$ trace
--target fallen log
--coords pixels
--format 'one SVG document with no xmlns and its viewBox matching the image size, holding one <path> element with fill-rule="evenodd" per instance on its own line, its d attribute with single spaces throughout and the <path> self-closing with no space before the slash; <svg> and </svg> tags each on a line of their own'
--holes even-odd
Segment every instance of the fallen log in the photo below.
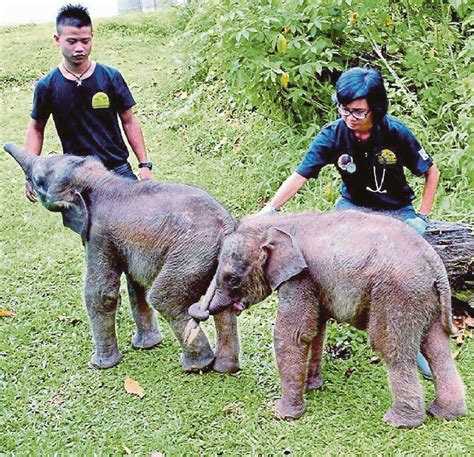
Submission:
<svg viewBox="0 0 474 457">
<path fill-rule="evenodd" d="M 433 247 L 438 252 L 446 267 L 451 288 L 454 296 L 457 296 L 459 292 L 463 292 L 462 297 L 468 296 L 468 307 L 464 306 L 464 310 L 470 310 L 474 314 L 474 274 L 473 270 L 474 264 L 474 225 L 470 224 L 455 222 L 451 222 L 431 221 L 425 233 L 425 238 Z M 459 302 L 457 299 L 453 304 Z"/>
</svg>

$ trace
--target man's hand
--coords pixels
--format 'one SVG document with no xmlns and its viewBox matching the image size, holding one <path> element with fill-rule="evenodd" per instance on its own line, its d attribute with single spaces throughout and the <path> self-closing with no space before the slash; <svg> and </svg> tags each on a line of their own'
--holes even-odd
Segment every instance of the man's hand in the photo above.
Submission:
<svg viewBox="0 0 474 457">
<path fill-rule="evenodd" d="M 25 183 L 25 194 L 28 200 L 29 200 L 32 202 L 37 202 L 37 195 L 30 181 L 27 180 Z"/>
<path fill-rule="evenodd" d="M 277 210 L 269 204 L 267 204 L 256 214 L 261 216 L 266 215 L 272 215 L 272 216 L 277 214 Z"/>
<path fill-rule="evenodd" d="M 429 219 L 428 215 L 424 214 L 417 214 L 417 216 L 412 218 L 407 219 L 404 221 L 406 224 L 414 229 L 422 236 L 424 235 L 427 228 L 429 224 Z"/>
<path fill-rule="evenodd" d="M 143 167 L 141 168 L 139 168 L 139 172 L 140 180 L 144 181 L 145 180 L 151 180 L 153 179 L 152 172 L 149 168 Z"/>
</svg>

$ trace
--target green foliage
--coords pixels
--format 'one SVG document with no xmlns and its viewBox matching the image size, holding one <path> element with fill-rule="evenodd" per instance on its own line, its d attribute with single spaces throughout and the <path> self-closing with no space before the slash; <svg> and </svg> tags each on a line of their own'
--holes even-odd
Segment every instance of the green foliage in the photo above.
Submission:
<svg viewBox="0 0 474 457">
<path fill-rule="evenodd" d="M 377 67 L 385 77 L 391 103 L 391 113 L 403 119 L 433 155 L 442 171 L 443 186 L 440 191 L 440 201 L 449 214 L 454 194 L 467 193 L 474 199 L 473 122 L 474 85 L 472 60 L 473 38 L 468 31 L 473 19 L 473 8 L 467 1 L 431 2 L 418 1 L 328 0 L 316 2 L 300 0 L 215 1 L 208 0 L 189 4 L 190 18 L 185 36 L 189 46 L 187 77 L 191 88 L 196 84 L 215 82 L 221 86 L 238 106 L 256 110 L 299 130 L 308 143 L 323 124 L 335 117 L 332 97 L 335 82 L 342 71 L 356 65 Z M 469 204 L 461 210 L 461 217 L 472 217 Z"/>
</svg>

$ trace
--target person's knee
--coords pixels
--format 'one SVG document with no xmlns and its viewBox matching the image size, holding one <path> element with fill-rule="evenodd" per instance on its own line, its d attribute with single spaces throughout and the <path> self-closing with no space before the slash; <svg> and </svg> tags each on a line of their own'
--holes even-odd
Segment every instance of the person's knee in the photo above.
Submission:
<svg viewBox="0 0 474 457">
<path fill-rule="evenodd" d="M 422 219 L 418 217 L 413 217 L 415 218 L 409 218 L 404 220 L 404 223 L 409 226 L 415 230 L 422 236 L 425 234 L 426 229 L 428 225 L 427 222 Z"/>
</svg>

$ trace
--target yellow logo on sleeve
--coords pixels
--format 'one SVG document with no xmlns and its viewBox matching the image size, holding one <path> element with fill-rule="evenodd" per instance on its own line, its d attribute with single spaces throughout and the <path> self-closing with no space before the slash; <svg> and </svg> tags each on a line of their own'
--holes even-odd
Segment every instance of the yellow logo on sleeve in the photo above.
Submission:
<svg viewBox="0 0 474 457">
<path fill-rule="evenodd" d="M 102 92 L 98 92 L 93 96 L 92 101 L 92 108 L 94 109 L 98 109 L 109 108 L 110 106 L 110 102 L 109 98 L 106 93 Z"/>
</svg>

